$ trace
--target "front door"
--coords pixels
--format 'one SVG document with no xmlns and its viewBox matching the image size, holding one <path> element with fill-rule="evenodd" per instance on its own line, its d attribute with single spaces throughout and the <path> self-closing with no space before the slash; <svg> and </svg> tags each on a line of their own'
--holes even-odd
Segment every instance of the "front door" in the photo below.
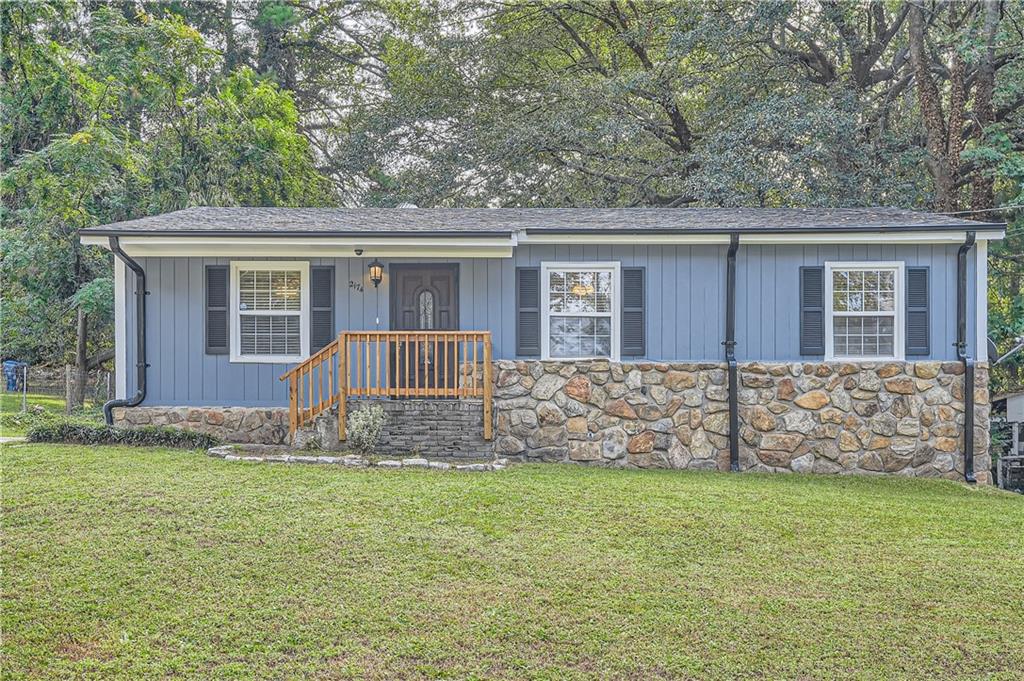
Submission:
<svg viewBox="0 0 1024 681">
<path fill-rule="evenodd" d="M 407 331 L 426 330 L 458 330 L 458 264 L 393 264 L 390 268 L 391 329 Z M 394 356 L 391 365 L 394 369 L 392 385 L 402 388 L 410 387 L 429 388 L 455 385 L 454 344 L 448 344 L 447 359 L 436 355 L 443 353 L 433 341 L 418 340 L 409 342 L 392 344 Z"/>
</svg>

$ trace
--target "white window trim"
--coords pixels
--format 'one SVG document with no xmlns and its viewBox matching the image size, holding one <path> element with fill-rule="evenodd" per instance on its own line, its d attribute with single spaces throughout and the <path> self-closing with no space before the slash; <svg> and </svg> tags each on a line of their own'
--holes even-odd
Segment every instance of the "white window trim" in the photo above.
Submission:
<svg viewBox="0 0 1024 681">
<path fill-rule="evenodd" d="M 905 360 L 905 263 L 901 261 L 855 262 L 831 261 L 825 263 L 825 361 L 866 361 Z M 894 354 L 889 356 L 868 356 L 838 355 L 834 354 L 833 313 L 833 270 L 876 270 L 879 269 L 895 269 L 894 350 Z M 877 313 L 865 313 L 861 315 L 848 315 L 851 316 L 873 316 Z"/>
<path fill-rule="evenodd" d="M 554 358 L 550 356 L 549 320 L 550 316 L 550 281 L 549 272 L 554 271 L 607 271 L 612 273 L 612 293 L 613 297 L 610 316 L 612 332 L 611 356 L 607 359 L 619 362 L 620 352 L 621 295 L 621 264 L 617 261 L 603 261 L 599 262 L 541 262 L 541 269 L 541 354 L 542 360 L 567 361 L 598 359 L 594 357 L 560 357 Z M 565 315 L 569 316 L 592 316 L 590 315 Z M 593 316 L 606 316 L 602 314 Z"/>
<path fill-rule="evenodd" d="M 310 301 L 309 282 L 310 266 L 308 261 L 232 261 L 230 275 L 231 327 L 230 363 L 289 363 L 300 362 L 308 358 Z M 241 351 L 239 271 L 251 269 L 262 270 L 300 270 L 300 353 L 295 355 L 242 355 Z"/>
</svg>

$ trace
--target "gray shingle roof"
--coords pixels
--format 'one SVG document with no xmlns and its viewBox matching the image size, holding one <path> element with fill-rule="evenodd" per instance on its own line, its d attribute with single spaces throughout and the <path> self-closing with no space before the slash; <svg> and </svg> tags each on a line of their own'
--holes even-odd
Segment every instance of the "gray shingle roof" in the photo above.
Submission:
<svg viewBox="0 0 1024 681">
<path fill-rule="evenodd" d="M 982 223 L 954 217 L 892 208 L 660 208 L 356 208 L 309 208 L 197 207 L 82 230 L 84 234 L 100 235 L 157 234 L 200 235 L 226 234 L 253 235 L 307 234 L 324 235 L 364 234 L 368 233 L 401 235 L 418 234 L 458 235 L 479 234 L 497 235 L 523 231 L 554 233 L 593 232 L 662 233 L 695 232 L 711 233 L 742 232 L 853 231 L 869 232 L 884 231 L 1002 228 L 1002 223 Z"/>
</svg>

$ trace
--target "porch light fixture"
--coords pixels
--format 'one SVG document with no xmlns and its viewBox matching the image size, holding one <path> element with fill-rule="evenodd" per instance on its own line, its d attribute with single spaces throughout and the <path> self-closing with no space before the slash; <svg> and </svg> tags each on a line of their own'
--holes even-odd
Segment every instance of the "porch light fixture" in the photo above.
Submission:
<svg viewBox="0 0 1024 681">
<path fill-rule="evenodd" d="M 375 258 L 368 266 L 370 279 L 374 287 L 377 288 L 383 280 L 383 264 Z"/>
</svg>

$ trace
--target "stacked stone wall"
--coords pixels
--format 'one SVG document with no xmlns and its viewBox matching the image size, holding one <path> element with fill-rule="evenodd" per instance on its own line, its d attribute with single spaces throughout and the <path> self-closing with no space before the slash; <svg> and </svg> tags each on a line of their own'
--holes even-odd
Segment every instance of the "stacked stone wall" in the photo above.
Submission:
<svg viewBox="0 0 1024 681">
<path fill-rule="evenodd" d="M 379 452 L 394 456 L 475 457 L 490 453 L 532 461 L 551 461 L 603 466 L 729 470 L 729 430 L 727 376 L 724 363 L 651 363 L 500 361 L 494 363 L 495 442 L 487 443 L 482 438 L 482 403 L 477 400 L 381 400 L 388 415 Z M 740 470 L 833 473 L 889 474 L 963 479 L 964 382 L 962 365 L 956 362 L 891 362 L 883 363 L 746 363 L 739 366 Z M 228 442 L 280 444 L 288 443 L 288 410 L 233 407 L 145 407 L 113 410 L 117 426 L 167 425 L 210 433 Z M 990 483 L 988 369 L 983 363 L 976 371 L 975 470 L 979 482 Z M 336 432 L 336 421 L 324 425 L 325 432 Z M 349 411 L 359 408 L 360 402 L 350 400 Z"/>
<path fill-rule="evenodd" d="M 740 466 L 742 470 L 835 473 L 892 474 L 963 479 L 963 367 L 957 362 L 893 362 L 885 363 L 743 363 L 739 369 Z M 499 361 L 495 373 L 496 452 L 500 455 L 532 460 L 586 463 L 590 465 L 722 470 L 729 469 L 729 437 L 727 376 L 725 364 Z M 975 441 L 975 468 L 980 482 L 989 482 L 987 366 L 977 370 Z"/>
<path fill-rule="evenodd" d="M 155 407 L 115 408 L 112 413 L 115 426 L 124 427 L 167 426 L 208 433 L 226 442 L 277 445 L 286 444 L 289 436 L 289 417 L 287 408 L 207 407 Z"/>
<path fill-rule="evenodd" d="M 492 444 L 483 440 L 483 403 L 479 400 L 380 400 L 387 417 L 378 450 L 381 454 L 398 457 L 413 455 L 433 458 L 444 457 L 467 458 L 490 457 L 492 452 Z M 365 402 L 350 400 L 349 412 L 359 409 Z"/>
</svg>

